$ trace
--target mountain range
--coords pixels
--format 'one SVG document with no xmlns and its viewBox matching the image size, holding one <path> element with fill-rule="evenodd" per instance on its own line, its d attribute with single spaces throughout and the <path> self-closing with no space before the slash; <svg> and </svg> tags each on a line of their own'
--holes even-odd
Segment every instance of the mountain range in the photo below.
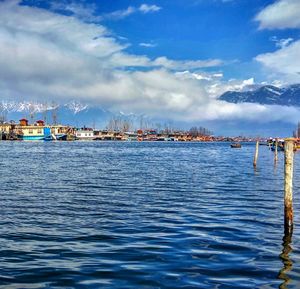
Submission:
<svg viewBox="0 0 300 289">
<path fill-rule="evenodd" d="M 88 126 L 95 126 L 104 128 L 112 118 L 127 119 L 133 116 L 131 115 L 126 115 L 121 112 L 116 113 L 97 107 L 87 105 L 74 101 L 64 104 L 51 104 L 51 105 L 38 102 L 23 101 L 19 102 L 15 101 L 0 101 L 0 117 L 6 121 L 10 121 L 12 120 L 17 122 L 20 118 L 27 118 L 31 123 L 39 119 L 44 120 L 49 123 L 53 123 L 56 122 L 79 127 Z"/>
<path fill-rule="evenodd" d="M 295 84 L 289 86 L 280 88 L 272 85 L 263 85 L 258 87 L 256 86 L 251 86 L 245 91 L 228 91 L 220 96 L 220 100 L 222 100 L 233 103 L 241 103 L 245 102 L 250 103 L 255 103 L 272 105 L 295 106 L 300 106 L 300 84 Z"/>
</svg>

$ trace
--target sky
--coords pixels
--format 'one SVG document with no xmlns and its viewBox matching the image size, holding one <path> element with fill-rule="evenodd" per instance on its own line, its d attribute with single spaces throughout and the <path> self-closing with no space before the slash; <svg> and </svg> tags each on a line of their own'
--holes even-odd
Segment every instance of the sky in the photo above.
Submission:
<svg viewBox="0 0 300 289">
<path fill-rule="evenodd" d="M 206 121 L 247 121 L 270 122 L 285 118 L 292 123 L 298 122 L 299 108 L 252 104 L 231 104 L 218 99 L 221 94 L 229 90 L 243 90 L 251 85 L 270 84 L 282 86 L 300 82 L 300 0 L 294 0 L 109 0 L 64 0 L 60 1 L 52 0 L 43 1 L 33 0 L 0 0 L 0 84 L 1 98 L 7 100 L 29 99 L 42 101 L 53 100 L 60 102 L 76 100 L 100 106 L 106 109 L 128 113 L 144 113 L 152 117 L 162 118 L 190 123 Z"/>
</svg>

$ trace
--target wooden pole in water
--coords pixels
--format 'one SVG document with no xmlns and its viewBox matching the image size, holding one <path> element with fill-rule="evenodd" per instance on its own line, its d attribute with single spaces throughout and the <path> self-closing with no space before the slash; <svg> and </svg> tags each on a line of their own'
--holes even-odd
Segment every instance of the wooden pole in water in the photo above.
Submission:
<svg viewBox="0 0 300 289">
<path fill-rule="evenodd" d="M 292 231 L 293 227 L 293 190 L 292 192 L 293 186 L 293 168 L 294 146 L 294 139 L 286 139 L 284 143 L 284 155 L 285 153 L 284 162 L 284 222 L 285 232 L 289 232 Z"/>
<path fill-rule="evenodd" d="M 276 139 L 275 142 L 275 150 L 274 161 L 277 162 L 278 160 L 278 139 Z"/>
<path fill-rule="evenodd" d="M 256 167 L 257 163 L 258 156 L 259 142 L 258 140 L 256 143 L 255 155 L 254 156 L 253 166 Z"/>
</svg>

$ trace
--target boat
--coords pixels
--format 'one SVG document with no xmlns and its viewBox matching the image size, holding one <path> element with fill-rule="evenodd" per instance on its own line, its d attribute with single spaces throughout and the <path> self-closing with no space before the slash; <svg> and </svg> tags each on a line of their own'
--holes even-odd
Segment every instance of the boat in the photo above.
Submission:
<svg viewBox="0 0 300 289">
<path fill-rule="evenodd" d="M 284 140 L 282 139 L 278 139 L 277 142 L 277 150 L 280 151 L 284 151 Z M 271 150 L 274 151 L 276 150 L 276 140 L 275 138 L 272 142 L 271 146 Z"/>
<path fill-rule="evenodd" d="M 231 146 L 231 148 L 241 148 L 241 144 L 239 143 L 233 143 L 229 146 Z"/>
<path fill-rule="evenodd" d="M 94 132 L 95 131 L 91 128 L 88 128 L 84 127 L 84 128 L 79 129 L 75 131 L 75 137 L 79 140 L 88 140 L 90 141 L 95 139 Z"/>
</svg>

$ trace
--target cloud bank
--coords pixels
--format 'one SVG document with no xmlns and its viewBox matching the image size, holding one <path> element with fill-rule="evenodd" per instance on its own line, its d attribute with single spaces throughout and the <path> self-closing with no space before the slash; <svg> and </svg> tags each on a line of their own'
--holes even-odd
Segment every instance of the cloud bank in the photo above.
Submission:
<svg viewBox="0 0 300 289">
<path fill-rule="evenodd" d="M 288 116 L 290 121 L 295 121 L 299 114 L 298 110 L 294 108 L 258 105 L 254 104 L 232 104 L 220 101 L 217 96 L 227 90 L 239 88 L 251 84 L 254 80 L 242 81 L 234 80 L 227 82 L 223 81 L 223 76 L 218 67 L 224 63 L 220 59 L 197 60 L 171 60 L 164 56 L 153 59 L 142 55 L 133 55 L 126 52 L 129 43 L 120 43 L 117 37 L 100 24 L 88 23 L 75 16 L 67 16 L 39 8 L 20 5 L 20 1 L 9 0 L 0 3 L 0 91 L 3 99 L 25 99 L 66 101 L 75 99 L 99 105 L 110 110 L 148 114 L 149 116 L 186 121 L 241 119 L 269 121 Z M 158 11 L 157 6 L 141 6 L 140 9 L 146 13 Z M 257 60 L 267 63 L 269 55 L 260 55 Z M 217 72 L 208 73 L 200 70 L 207 67 L 214 68 Z"/>
</svg>

